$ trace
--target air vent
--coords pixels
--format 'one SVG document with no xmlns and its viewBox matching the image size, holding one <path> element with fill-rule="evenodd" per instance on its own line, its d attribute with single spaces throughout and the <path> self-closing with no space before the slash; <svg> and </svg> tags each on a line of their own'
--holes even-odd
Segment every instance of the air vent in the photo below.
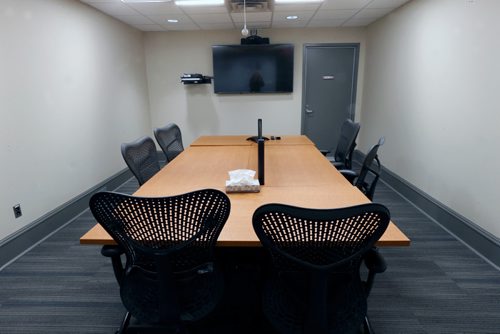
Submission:
<svg viewBox="0 0 500 334">
<path fill-rule="evenodd" d="M 246 0 L 246 12 L 265 12 L 272 11 L 272 0 Z M 232 13 L 239 13 L 243 12 L 244 4 L 244 0 L 229 0 L 229 11 Z"/>
</svg>

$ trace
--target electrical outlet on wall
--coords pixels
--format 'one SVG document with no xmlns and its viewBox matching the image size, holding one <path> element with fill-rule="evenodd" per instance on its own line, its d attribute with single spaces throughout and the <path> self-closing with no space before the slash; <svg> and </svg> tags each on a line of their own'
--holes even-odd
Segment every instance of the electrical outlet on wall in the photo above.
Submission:
<svg viewBox="0 0 500 334">
<path fill-rule="evenodd" d="M 13 206 L 13 209 L 15 218 L 18 218 L 22 216 L 22 211 L 20 205 L 21 204 L 17 204 Z"/>
</svg>

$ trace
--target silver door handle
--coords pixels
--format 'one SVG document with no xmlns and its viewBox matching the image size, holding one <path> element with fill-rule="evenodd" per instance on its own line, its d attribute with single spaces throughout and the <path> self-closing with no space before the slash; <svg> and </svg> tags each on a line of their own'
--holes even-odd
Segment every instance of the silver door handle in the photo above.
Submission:
<svg viewBox="0 0 500 334">
<path fill-rule="evenodd" d="M 311 109 L 306 108 L 305 111 L 307 113 L 313 113 L 313 110 Z"/>
</svg>

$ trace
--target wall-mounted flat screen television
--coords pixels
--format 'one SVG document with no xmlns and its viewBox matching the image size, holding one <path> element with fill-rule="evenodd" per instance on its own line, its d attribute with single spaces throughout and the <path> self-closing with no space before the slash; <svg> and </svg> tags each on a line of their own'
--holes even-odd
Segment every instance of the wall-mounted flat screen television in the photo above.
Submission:
<svg viewBox="0 0 500 334">
<path fill-rule="evenodd" d="M 262 44 L 260 45 L 218 45 L 212 46 L 213 60 L 214 89 L 215 93 L 227 93 L 231 94 L 246 93 L 289 93 L 293 91 L 294 46 L 291 44 Z"/>
</svg>

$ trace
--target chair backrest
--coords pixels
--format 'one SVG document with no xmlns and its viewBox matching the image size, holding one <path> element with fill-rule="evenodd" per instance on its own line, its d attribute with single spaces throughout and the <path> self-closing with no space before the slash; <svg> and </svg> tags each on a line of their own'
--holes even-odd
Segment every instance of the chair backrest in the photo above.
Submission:
<svg viewBox="0 0 500 334">
<path fill-rule="evenodd" d="M 191 319 L 201 315 L 197 308 L 205 309 L 215 307 L 217 301 L 205 300 L 214 294 L 213 287 L 205 279 L 214 273 L 213 254 L 216 241 L 229 215 L 231 202 L 223 192 L 212 189 L 204 189 L 176 196 L 166 197 L 145 198 L 110 192 L 99 192 L 90 198 L 90 208 L 95 218 L 120 246 L 125 250 L 126 262 L 125 274 L 120 289 L 122 301 L 127 310 L 136 318 L 143 322 L 152 323 L 163 323 L 174 322 L 180 319 L 183 310 L 189 309 Z M 209 290 L 201 293 L 196 292 L 203 289 Z"/>
<path fill-rule="evenodd" d="M 138 181 L 140 186 L 148 180 L 160 170 L 160 167 L 157 155 L 155 143 L 150 137 L 144 136 L 132 142 L 121 144 L 121 153 L 127 165 Z"/>
<path fill-rule="evenodd" d="M 170 123 L 163 127 L 157 128 L 154 129 L 154 134 L 157 141 L 160 146 L 166 157 L 167 162 L 171 161 L 184 150 L 181 132 L 178 126 L 174 123 Z"/>
<path fill-rule="evenodd" d="M 350 169 L 352 166 L 352 155 L 356 144 L 355 142 L 360 129 L 360 124 L 356 123 L 349 119 L 346 119 L 341 127 L 340 133 L 340 137 L 334 154 L 334 158 L 336 162 L 340 162 L 344 164 L 344 168 Z"/>
<path fill-rule="evenodd" d="M 373 146 L 366 155 L 362 166 L 358 176 L 356 180 L 355 185 L 357 187 L 371 200 L 373 200 L 373 198 L 377 183 L 380 176 L 381 170 L 381 165 L 380 161 L 378 157 L 378 149 L 383 145 L 385 141 L 385 137 L 381 137 L 376 145 Z"/>
<path fill-rule="evenodd" d="M 308 209 L 279 204 L 270 204 L 262 206 L 256 210 L 253 216 L 253 227 L 264 247 L 270 251 L 275 271 L 275 284 L 272 290 L 273 296 L 270 307 L 263 306 L 266 314 L 275 328 L 282 333 L 347 333 L 356 332 L 366 315 L 366 300 L 367 294 L 361 281 L 359 270 L 363 255 L 371 249 L 387 228 L 390 218 L 389 210 L 382 205 L 371 203 L 347 208 L 331 209 Z M 279 303 L 284 300 L 280 294 L 293 294 L 297 297 L 287 299 L 291 304 L 295 301 L 300 305 L 289 305 L 289 302 Z M 269 310 L 275 314 L 269 316 Z"/>
</svg>

